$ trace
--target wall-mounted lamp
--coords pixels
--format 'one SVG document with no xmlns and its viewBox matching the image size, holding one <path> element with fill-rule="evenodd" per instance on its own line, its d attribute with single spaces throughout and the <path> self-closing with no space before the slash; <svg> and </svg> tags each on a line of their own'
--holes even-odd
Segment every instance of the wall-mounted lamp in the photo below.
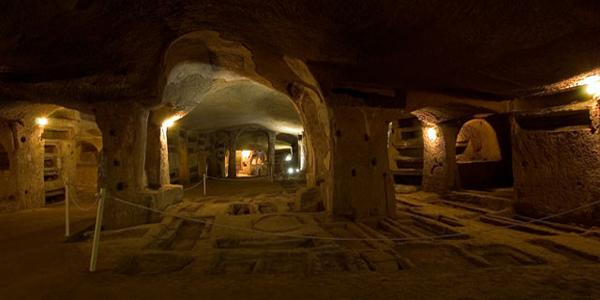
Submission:
<svg viewBox="0 0 600 300">
<path fill-rule="evenodd" d="M 177 115 L 176 115 L 164 120 L 162 124 L 163 128 L 168 128 L 174 125 L 176 121 L 180 119 L 181 117 Z"/>
<path fill-rule="evenodd" d="M 49 121 L 48 120 L 46 117 L 39 117 L 35 119 L 35 123 L 40 126 L 43 127 L 47 125 Z"/>
<path fill-rule="evenodd" d="M 582 81 L 582 84 L 586 86 L 586 92 L 591 95 L 594 96 L 600 96 L 600 76 L 596 75 L 588 77 Z"/>
<path fill-rule="evenodd" d="M 438 135 L 438 131 L 436 127 L 428 127 L 426 130 L 426 135 L 429 141 L 433 142 L 437 140 Z"/>
</svg>

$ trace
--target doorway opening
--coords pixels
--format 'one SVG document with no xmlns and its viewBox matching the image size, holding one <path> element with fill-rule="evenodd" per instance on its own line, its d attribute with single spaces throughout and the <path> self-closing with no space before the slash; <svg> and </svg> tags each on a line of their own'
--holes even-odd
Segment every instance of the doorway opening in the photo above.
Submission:
<svg viewBox="0 0 600 300">
<path fill-rule="evenodd" d="M 423 155 L 424 147 L 421 122 L 416 118 L 406 118 L 397 120 L 389 123 L 388 134 L 388 154 L 391 173 L 394 177 L 395 188 L 397 193 L 410 193 L 419 190 L 422 182 L 423 166 Z"/>
</svg>

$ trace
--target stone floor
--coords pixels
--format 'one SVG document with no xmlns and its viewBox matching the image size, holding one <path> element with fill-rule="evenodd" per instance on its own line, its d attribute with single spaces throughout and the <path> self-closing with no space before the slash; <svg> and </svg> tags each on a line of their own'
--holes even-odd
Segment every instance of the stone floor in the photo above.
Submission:
<svg viewBox="0 0 600 300">
<path fill-rule="evenodd" d="M 69 259 L 70 267 L 65 270 L 68 278 L 75 278 L 76 286 L 60 283 L 53 287 L 67 285 L 56 294 L 68 298 L 78 296 L 87 291 L 93 295 L 132 295 L 134 290 L 151 297 L 170 291 L 172 296 L 190 297 L 207 293 L 218 299 L 230 297 L 255 298 L 284 297 L 291 298 L 323 298 L 340 297 L 377 298 L 506 299 L 540 297 L 545 298 L 600 298 L 600 235 L 597 231 L 550 223 L 534 224 L 508 215 L 504 209 L 490 210 L 485 201 L 450 201 L 422 192 L 398 195 L 397 217 L 356 223 L 328 218 L 322 213 L 294 213 L 295 192 L 299 185 L 291 183 L 248 182 L 209 182 L 209 195 L 203 197 L 199 188 L 187 191 L 185 200 L 167 212 L 184 218 L 166 217 L 159 223 L 103 233 L 97 274 L 85 273 L 90 246 L 90 233 L 84 225 L 93 224 L 93 215 L 86 211 L 74 218 L 80 233 L 60 245 L 61 253 L 39 251 L 35 257 L 28 255 L 17 256 L 26 268 L 43 268 L 46 263 L 38 256 L 55 255 L 77 257 L 77 266 Z M 8 277 L 14 273 L 32 276 L 8 260 L 16 249 L 8 247 L 10 253 L 4 255 L 9 272 L 2 281 L 11 295 L 26 295 L 23 289 L 45 280 L 42 272 L 37 280 L 17 278 L 14 284 Z M 3 245 L 16 240 L 27 246 L 26 236 L 40 236 L 40 245 L 51 240 L 47 235 L 57 233 L 38 226 L 36 230 L 20 229 L 2 241 Z M 27 219 L 39 212 L 20 212 L 21 217 L 12 215 L 0 216 L 0 226 Z M 48 208 L 52 220 L 60 226 L 60 210 Z M 35 291 L 42 296 L 52 298 L 51 287 L 45 295 L 41 289 Z M 31 259 L 40 265 L 33 265 L 26 262 Z M 24 230 L 24 236 L 16 234 Z"/>
</svg>

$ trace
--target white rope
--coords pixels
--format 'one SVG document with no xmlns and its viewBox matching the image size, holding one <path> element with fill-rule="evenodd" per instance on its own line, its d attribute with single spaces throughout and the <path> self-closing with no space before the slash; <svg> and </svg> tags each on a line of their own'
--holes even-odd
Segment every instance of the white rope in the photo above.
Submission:
<svg viewBox="0 0 600 300">
<path fill-rule="evenodd" d="M 321 236 L 268 232 L 251 229 L 242 227 L 215 223 L 205 220 L 169 213 L 134 203 L 112 196 L 113 199 L 124 204 L 168 216 L 179 218 L 187 221 L 194 222 L 241 231 L 283 237 L 309 239 L 343 241 L 422 241 L 456 237 L 463 237 L 469 235 L 465 233 L 456 233 L 425 237 L 390 238 L 345 238 Z M 568 214 L 581 209 L 594 206 L 600 204 L 600 200 L 598 200 L 563 212 L 541 218 L 491 229 L 472 232 L 469 234 L 476 234 L 487 233 L 503 229 L 507 229 L 550 219 Z"/>
</svg>

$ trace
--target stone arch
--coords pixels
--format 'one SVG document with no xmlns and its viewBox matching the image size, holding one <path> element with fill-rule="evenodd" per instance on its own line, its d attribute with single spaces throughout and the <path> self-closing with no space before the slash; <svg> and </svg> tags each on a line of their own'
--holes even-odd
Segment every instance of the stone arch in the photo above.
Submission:
<svg viewBox="0 0 600 300">
<path fill-rule="evenodd" d="M 456 135 L 456 148 L 457 188 L 476 190 L 487 190 L 497 188 L 504 188 L 512 186 L 512 159 L 510 151 L 510 138 L 506 136 L 508 128 L 503 128 L 508 125 L 501 121 L 506 116 L 498 115 L 492 115 L 485 118 L 474 118 L 464 123 Z"/>
<path fill-rule="evenodd" d="M 456 143 L 456 159 L 458 163 L 463 163 L 483 161 L 498 161 L 502 159 L 502 157 L 497 135 L 493 127 L 484 119 L 472 119 L 465 123 L 458 132 Z"/>
<path fill-rule="evenodd" d="M 90 191 L 95 191 L 97 186 L 98 177 L 98 171 L 100 150 L 98 146 L 88 141 L 79 141 L 76 146 L 77 152 L 77 156 L 75 172 L 75 185 L 78 189 L 84 189 Z"/>
<path fill-rule="evenodd" d="M 217 91 L 236 81 L 250 81 L 280 92 L 289 96 L 303 123 L 307 157 L 306 168 L 307 186 L 320 188 L 327 210 L 332 207 L 330 201 L 332 193 L 333 176 L 332 163 L 332 143 L 329 111 L 317 82 L 304 62 L 295 58 L 263 53 L 259 55 L 251 51 L 241 43 L 224 39 L 219 33 L 212 31 L 199 31 L 186 34 L 173 41 L 167 49 L 161 66 L 162 70 L 159 85 L 159 94 L 161 98 L 159 109 L 168 113 L 159 114 L 154 122 L 160 122 L 169 114 L 177 114 L 180 118 L 192 110 L 206 94 Z"/>
</svg>

